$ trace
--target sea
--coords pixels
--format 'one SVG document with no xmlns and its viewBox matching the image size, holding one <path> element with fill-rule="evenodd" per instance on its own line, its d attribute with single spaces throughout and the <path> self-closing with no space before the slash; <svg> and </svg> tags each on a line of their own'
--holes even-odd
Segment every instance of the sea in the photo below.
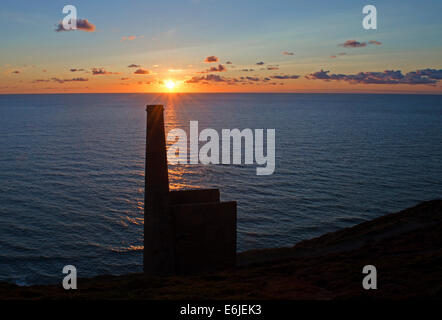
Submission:
<svg viewBox="0 0 442 320">
<path fill-rule="evenodd" d="M 256 164 L 169 164 L 170 189 L 219 188 L 222 201 L 238 201 L 237 246 L 239 252 L 251 249 L 292 246 L 298 242 L 413 206 L 423 201 L 442 198 L 442 95 L 317 94 L 84 94 L 0 95 L 0 280 L 21 285 L 62 283 L 64 265 L 75 265 L 79 277 L 91 277 L 104 274 L 122 274 L 142 271 L 144 206 L 144 180 L 146 133 L 146 104 L 164 104 L 166 133 L 177 127 L 188 132 L 190 121 L 198 121 L 199 129 L 275 129 L 275 172 L 271 175 L 256 175 Z"/>
</svg>

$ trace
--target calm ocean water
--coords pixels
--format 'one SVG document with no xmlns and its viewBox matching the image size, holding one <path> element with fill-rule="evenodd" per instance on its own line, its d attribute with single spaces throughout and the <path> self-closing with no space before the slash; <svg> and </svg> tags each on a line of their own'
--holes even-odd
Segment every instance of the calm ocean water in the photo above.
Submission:
<svg viewBox="0 0 442 320">
<path fill-rule="evenodd" d="M 143 94 L 80 94 L 75 95 L 0 95 L 0 280 L 23 284 L 61 282 L 63 265 L 74 264 L 82 278 L 102 274 L 119 274 L 142 271 L 145 126 L 145 104 L 165 103 L 167 130 L 178 127 L 188 130 L 189 120 L 199 120 L 199 128 L 272 128 L 276 129 L 276 170 L 272 176 L 256 176 L 255 165 L 189 165 L 169 166 L 172 188 L 205 187 L 220 187 L 222 200 L 238 200 L 238 251 L 256 248 L 285 246 L 414 205 L 421 201 L 442 197 L 442 96 L 418 95 L 270 94 L 195 94 L 165 95 Z"/>
</svg>

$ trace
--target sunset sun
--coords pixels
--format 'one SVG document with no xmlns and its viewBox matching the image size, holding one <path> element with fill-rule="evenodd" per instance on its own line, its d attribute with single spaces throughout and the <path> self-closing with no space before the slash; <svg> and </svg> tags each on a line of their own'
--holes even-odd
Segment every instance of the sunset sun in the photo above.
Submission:
<svg viewBox="0 0 442 320">
<path fill-rule="evenodd" d="M 169 90 L 173 90 L 176 86 L 176 83 L 175 82 L 171 80 L 167 80 L 166 82 L 165 80 L 165 85 Z"/>
</svg>

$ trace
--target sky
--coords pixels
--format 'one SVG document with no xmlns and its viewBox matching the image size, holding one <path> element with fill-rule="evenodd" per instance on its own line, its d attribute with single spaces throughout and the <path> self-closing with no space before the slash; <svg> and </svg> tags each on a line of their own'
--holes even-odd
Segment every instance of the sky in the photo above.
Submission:
<svg viewBox="0 0 442 320">
<path fill-rule="evenodd" d="M 329 92 L 368 93 L 419 93 L 442 94 L 442 2 L 425 0 L 415 1 L 331 0 L 287 1 L 239 0 L 101 1 L 44 0 L 32 1 L 17 0 L 0 4 L 0 36 L 2 40 L 0 51 L 0 94 L 17 93 L 31 93 L 186 92 Z M 65 31 L 60 23 L 66 15 L 62 12 L 64 5 L 74 5 L 77 11 L 77 30 Z M 362 25 L 363 16 L 362 9 L 365 5 L 374 5 L 377 10 L 377 30 L 365 30 Z"/>
</svg>

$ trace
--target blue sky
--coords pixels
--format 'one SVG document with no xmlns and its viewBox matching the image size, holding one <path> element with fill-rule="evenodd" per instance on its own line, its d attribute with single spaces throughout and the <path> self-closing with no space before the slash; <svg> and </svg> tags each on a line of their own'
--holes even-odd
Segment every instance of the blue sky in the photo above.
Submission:
<svg viewBox="0 0 442 320">
<path fill-rule="evenodd" d="M 204 68 L 203 59 L 210 55 L 216 55 L 221 63 L 233 61 L 238 70 L 251 67 L 259 61 L 278 66 L 282 72 L 289 74 L 303 74 L 324 69 L 337 73 L 351 73 L 399 69 L 405 72 L 428 68 L 440 69 L 442 52 L 441 21 L 442 1 L 309 1 L 189 0 L 169 1 L 15 1 L 2 5 L 0 16 L 0 34 L 2 41 L 0 61 L 3 71 L 0 81 L 8 81 L 4 73 L 15 68 L 22 70 L 34 65 L 54 73 L 58 70 L 58 76 L 67 76 L 69 68 L 86 68 L 102 67 L 123 74 L 128 63 L 137 63 L 151 70 L 155 65 L 162 67 L 162 72 L 169 69 Z M 63 18 L 62 9 L 66 4 L 76 5 L 79 18 L 86 19 L 96 26 L 96 32 L 54 32 L 55 26 Z M 375 5 L 378 12 L 378 30 L 364 30 L 362 26 L 362 7 L 367 4 Z M 351 39 L 363 42 L 371 40 L 381 41 L 382 45 L 345 50 L 337 45 Z M 39 76 L 35 69 L 24 80 L 29 81 Z M 344 51 L 348 57 L 333 59 L 329 57 Z M 294 57 L 282 56 L 281 51 L 294 52 Z M 135 40 L 123 41 L 123 37 L 136 36 Z M 191 77 L 190 69 L 186 76 Z"/>
</svg>

